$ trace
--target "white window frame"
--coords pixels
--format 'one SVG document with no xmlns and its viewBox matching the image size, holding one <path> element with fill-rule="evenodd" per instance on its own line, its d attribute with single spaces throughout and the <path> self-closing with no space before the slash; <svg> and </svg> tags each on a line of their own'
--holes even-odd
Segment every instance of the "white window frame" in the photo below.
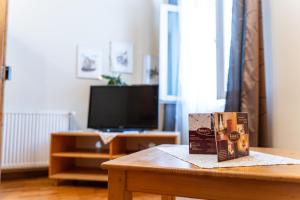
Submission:
<svg viewBox="0 0 300 200">
<path fill-rule="evenodd" d="M 177 12 L 178 14 L 178 6 L 176 5 L 166 4 L 162 4 L 160 10 L 160 30 L 159 47 L 160 51 L 159 52 L 159 89 L 160 101 L 163 103 L 172 103 L 176 102 L 177 98 L 177 96 L 173 95 L 168 95 L 168 81 L 167 83 L 168 75 L 168 41 L 168 13 L 171 12 Z"/>
<path fill-rule="evenodd" d="M 224 52 L 224 17 L 223 19 L 224 13 L 223 4 L 223 0 L 216 0 L 216 53 L 217 63 L 216 67 L 217 67 L 216 73 L 217 71 L 216 77 L 217 75 L 217 99 L 225 99 L 226 94 L 225 87 L 225 71 Z"/>
</svg>

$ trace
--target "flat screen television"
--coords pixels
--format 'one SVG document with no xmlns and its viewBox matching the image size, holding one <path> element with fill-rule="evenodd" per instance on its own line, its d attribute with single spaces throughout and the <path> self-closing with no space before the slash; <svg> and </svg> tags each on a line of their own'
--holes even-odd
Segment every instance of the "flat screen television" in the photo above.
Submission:
<svg viewBox="0 0 300 200">
<path fill-rule="evenodd" d="M 88 119 L 88 128 L 109 131 L 136 130 L 149 130 L 158 128 L 158 85 L 135 85 L 133 86 L 91 86 Z"/>
</svg>

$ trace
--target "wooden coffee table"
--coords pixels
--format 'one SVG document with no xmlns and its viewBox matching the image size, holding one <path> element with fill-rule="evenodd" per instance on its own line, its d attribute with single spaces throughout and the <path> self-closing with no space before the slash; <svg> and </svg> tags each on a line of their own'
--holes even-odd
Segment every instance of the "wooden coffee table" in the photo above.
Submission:
<svg viewBox="0 0 300 200">
<path fill-rule="evenodd" d="M 203 169 L 176 158 L 154 147 L 136 153 L 103 163 L 102 167 L 109 170 L 109 200 L 127 200 L 132 199 L 132 192 L 141 192 L 158 194 L 162 195 L 162 199 L 175 199 L 175 196 L 189 197 L 205 199 L 228 200 L 279 200 L 300 199 L 300 165 L 287 165 L 267 166 L 245 167 L 210 169 Z M 300 153 L 268 148 L 252 148 L 252 150 L 300 159 Z"/>
</svg>

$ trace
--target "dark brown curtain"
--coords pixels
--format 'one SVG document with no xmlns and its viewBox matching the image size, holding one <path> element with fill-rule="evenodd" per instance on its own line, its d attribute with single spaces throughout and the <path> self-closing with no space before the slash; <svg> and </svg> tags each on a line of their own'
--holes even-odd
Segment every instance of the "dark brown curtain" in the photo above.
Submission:
<svg viewBox="0 0 300 200">
<path fill-rule="evenodd" d="M 261 0 L 234 0 L 233 3 L 232 28 L 232 36 L 230 58 L 230 62 L 226 100 L 225 111 L 237 111 L 248 112 L 249 120 L 250 142 L 251 146 L 268 146 L 268 131 L 267 126 L 266 103 L 265 73 L 263 39 L 262 14 Z"/>
</svg>

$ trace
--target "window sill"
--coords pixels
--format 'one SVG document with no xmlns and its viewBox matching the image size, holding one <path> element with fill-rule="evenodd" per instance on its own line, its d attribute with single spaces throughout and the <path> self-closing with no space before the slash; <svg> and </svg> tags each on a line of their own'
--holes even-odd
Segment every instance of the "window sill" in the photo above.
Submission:
<svg viewBox="0 0 300 200">
<path fill-rule="evenodd" d="M 226 100 L 224 99 L 218 99 L 217 98 L 216 103 L 214 107 L 215 107 L 215 112 L 223 112 L 225 108 L 225 106 Z M 159 103 L 162 104 L 176 104 L 176 100 L 160 100 Z"/>
</svg>

